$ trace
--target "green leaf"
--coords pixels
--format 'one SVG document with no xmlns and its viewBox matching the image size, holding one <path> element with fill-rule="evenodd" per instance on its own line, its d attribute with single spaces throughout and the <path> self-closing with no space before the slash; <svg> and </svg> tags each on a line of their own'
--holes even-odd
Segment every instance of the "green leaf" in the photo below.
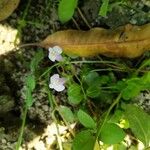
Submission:
<svg viewBox="0 0 150 150">
<path fill-rule="evenodd" d="M 103 0 L 103 2 L 99 12 L 99 16 L 100 15 L 104 17 L 106 17 L 108 9 L 109 1 L 110 0 Z"/>
<path fill-rule="evenodd" d="M 34 90 L 36 82 L 35 81 L 35 76 L 31 74 L 29 75 L 28 75 L 26 79 L 25 84 L 27 87 L 28 88 L 29 88 L 31 92 Z"/>
<path fill-rule="evenodd" d="M 126 106 L 125 114 L 129 122 L 129 125 L 133 133 L 136 137 L 137 138 L 146 146 L 148 146 L 150 141 L 150 116 L 147 114 L 140 108 L 134 105 L 130 105 L 132 104 Z"/>
<path fill-rule="evenodd" d="M 64 23 L 70 20 L 72 17 L 74 13 L 75 9 L 77 6 L 78 0 L 61 0 L 58 7 L 58 15 L 61 22 Z"/>
<path fill-rule="evenodd" d="M 81 150 L 79 149 L 86 150 L 93 150 L 95 142 L 95 138 L 89 130 L 84 130 L 86 131 L 82 131 L 76 135 L 73 141 L 73 150 Z"/>
<path fill-rule="evenodd" d="M 145 88 L 150 87 L 150 71 L 144 75 L 141 79 L 142 85 L 143 83 Z"/>
<path fill-rule="evenodd" d="M 91 72 L 86 76 L 84 78 L 85 83 L 86 82 L 88 86 L 92 86 L 90 85 L 95 86 L 100 86 L 101 80 L 101 79 L 98 73 L 96 72 Z"/>
<path fill-rule="evenodd" d="M 122 81 L 118 81 L 114 86 L 114 88 L 118 90 L 120 92 L 124 89 L 125 89 L 127 85 L 126 82 L 121 80 Z"/>
<path fill-rule="evenodd" d="M 87 128 L 90 128 L 95 129 L 96 127 L 96 123 L 95 122 L 88 114 L 81 110 L 79 110 L 77 114 L 77 116 L 81 124 Z"/>
<path fill-rule="evenodd" d="M 138 84 L 134 83 L 130 83 L 122 92 L 122 96 L 124 100 L 130 100 L 130 99 L 135 97 L 139 95 L 137 94 L 139 94 L 141 90 L 141 86 Z"/>
<path fill-rule="evenodd" d="M 28 108 L 30 108 L 32 106 L 33 102 L 32 93 L 35 88 L 36 83 L 35 80 L 35 76 L 31 74 L 29 74 L 26 78 L 25 83 L 26 87 L 25 94 L 26 99 L 25 102 Z"/>
<path fill-rule="evenodd" d="M 63 118 L 68 122 L 71 123 L 74 121 L 74 115 L 70 108 L 65 106 L 61 106 L 63 105 L 59 106 L 58 110 L 59 110 L 60 115 L 64 117 Z"/>
<path fill-rule="evenodd" d="M 71 104 L 78 104 L 83 100 L 84 96 L 82 92 L 81 87 L 77 84 L 72 84 L 68 89 L 68 99 Z"/>
<path fill-rule="evenodd" d="M 122 91 L 122 97 L 126 100 L 128 100 L 137 96 L 139 96 L 137 95 L 141 92 L 139 91 L 146 90 L 150 89 L 150 72 L 147 73 L 145 73 L 142 77 L 138 78 L 139 77 L 128 79 L 126 82 L 126 86 Z"/>
<path fill-rule="evenodd" d="M 102 75 L 101 77 L 100 75 L 100 85 L 104 85 L 108 83 L 109 81 L 110 83 L 111 78 L 110 77 L 106 75 Z"/>
<path fill-rule="evenodd" d="M 113 123 L 106 123 L 102 128 L 100 135 L 100 140 L 106 144 L 116 144 L 120 142 L 124 139 L 125 135 L 124 131 L 117 125 Z"/>
<path fill-rule="evenodd" d="M 127 150 L 127 146 L 123 143 L 121 143 L 113 145 L 113 150 Z"/>
<path fill-rule="evenodd" d="M 94 86 L 90 86 L 87 90 L 86 92 L 87 96 L 92 97 L 90 98 L 95 98 L 99 96 L 101 94 L 100 89 L 99 87 Z"/>
<path fill-rule="evenodd" d="M 34 73 L 38 66 L 39 62 L 43 59 L 44 55 L 42 50 L 39 50 L 35 55 L 32 60 L 30 64 L 30 68 L 31 72 L 33 72 Z"/>
<path fill-rule="evenodd" d="M 33 104 L 33 99 L 31 91 L 28 87 L 25 92 L 26 101 L 25 99 L 25 101 L 27 108 L 30 108 Z"/>
<path fill-rule="evenodd" d="M 121 110 L 117 109 L 110 119 L 109 122 L 114 123 L 119 123 L 119 122 L 123 117 L 123 111 Z"/>
</svg>

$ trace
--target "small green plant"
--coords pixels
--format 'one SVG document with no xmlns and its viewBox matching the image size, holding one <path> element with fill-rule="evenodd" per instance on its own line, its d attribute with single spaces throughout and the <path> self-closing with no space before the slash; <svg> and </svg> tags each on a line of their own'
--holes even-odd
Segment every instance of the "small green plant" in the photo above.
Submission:
<svg viewBox="0 0 150 150">
<path fill-rule="evenodd" d="M 89 60 L 77 61 L 69 57 L 62 55 L 63 50 L 57 46 L 49 49 L 49 59 L 55 63 L 52 66 L 47 68 L 38 78 L 45 80 L 45 86 L 49 82 L 49 86 L 45 87 L 47 91 L 49 103 L 52 110 L 52 117 L 54 122 L 58 125 L 60 118 L 55 115 L 57 111 L 64 123 L 69 127 L 73 123 L 80 125 L 74 132 L 70 127 L 69 130 L 72 135 L 72 146 L 73 150 L 78 150 L 82 148 L 84 150 L 89 150 L 106 148 L 112 145 L 115 147 L 125 147 L 123 144 L 127 135 L 133 137 L 138 141 L 139 139 L 145 146 L 145 148 L 149 147 L 150 137 L 150 116 L 139 107 L 133 104 L 132 101 L 142 91 L 150 89 L 150 70 L 145 70 L 150 64 L 149 59 L 144 61 L 137 69 L 133 68 L 129 68 L 126 64 L 122 64 L 116 61 L 94 60 Z M 18 149 L 21 144 L 27 111 L 31 107 L 34 102 L 32 98 L 32 93 L 35 87 L 37 79 L 36 74 L 36 69 L 39 63 L 43 58 L 43 54 L 40 50 L 35 56 L 31 62 L 30 69 L 30 73 L 27 77 L 25 82 L 26 88 L 25 92 L 26 98 L 23 118 L 23 122 L 17 148 Z M 64 103 L 57 104 L 55 98 L 61 91 L 67 98 Z M 58 142 L 59 147 L 63 148 L 62 144 Z M 99 68 L 95 69 L 96 64 L 99 64 Z M 56 91 L 57 94 L 52 94 L 52 90 Z M 116 72 L 121 73 L 121 77 L 116 74 Z M 131 134 L 128 133 L 128 129 L 131 129 Z M 101 69 L 104 73 L 102 74 Z M 101 104 L 104 108 L 103 110 Z"/>
<path fill-rule="evenodd" d="M 41 50 L 37 53 L 36 54 L 32 60 L 30 64 L 30 73 L 26 76 L 25 81 L 25 87 L 24 92 L 25 98 L 24 107 L 22 111 L 22 125 L 21 127 L 19 136 L 16 148 L 16 150 L 19 150 L 20 145 L 21 146 L 23 134 L 25 126 L 27 114 L 28 109 L 32 106 L 34 102 L 33 99 L 32 94 L 36 86 L 36 71 L 38 67 L 38 65 L 43 58 L 44 54 L 43 56 L 43 51 Z"/>
<path fill-rule="evenodd" d="M 30 73 L 26 76 L 24 93 L 25 97 L 24 107 L 22 113 L 22 124 L 16 150 L 18 150 L 22 142 L 23 134 L 25 126 L 28 109 L 34 104 L 34 101 L 32 95 L 36 87 L 36 85 L 39 80 L 43 80 L 44 84 L 43 88 L 46 89 L 48 99 L 51 109 L 52 118 L 56 126 L 63 122 L 68 128 L 71 135 L 71 148 L 74 150 L 96 150 L 107 149 L 110 145 L 115 149 L 128 149 L 125 137 L 129 136 L 137 142 L 140 141 L 144 144 L 145 148 L 149 148 L 150 144 L 150 116 L 138 106 L 134 104 L 133 99 L 145 90 L 150 90 L 150 71 L 146 68 L 150 67 L 150 60 L 148 59 L 144 60 L 137 68 L 129 66 L 123 61 L 112 59 L 108 60 L 96 58 L 93 60 L 89 59 L 79 60 L 63 55 L 63 50 L 59 46 L 49 47 L 49 52 L 48 57 L 53 65 L 37 73 L 39 67 L 39 63 L 43 60 L 44 55 L 41 49 L 39 50 L 31 61 L 29 69 Z M 65 23 L 72 18 L 78 4 L 78 0 L 60 0 L 58 8 L 58 12 L 59 18 L 62 23 Z M 123 4 L 124 0 L 111 4 L 109 0 L 103 0 L 100 9 L 99 14 L 104 17 L 106 16 L 108 11 L 111 11 L 111 7 L 114 5 Z M 28 22 L 24 20 L 27 12 L 28 6 L 21 21 L 19 23 L 19 32 Z M 61 93 L 65 100 L 57 102 L 56 98 Z M 59 149 L 63 149 L 63 144 L 59 140 L 57 141 Z M 75 128 L 71 130 L 70 125 L 73 123 L 77 124 Z M 136 145 L 133 145 L 135 149 L 137 149 Z"/>
<path fill-rule="evenodd" d="M 60 113 L 65 122 L 69 124 L 73 122 L 77 122 L 83 126 L 79 130 L 77 134 L 75 132 L 75 137 L 73 140 L 72 149 L 77 150 L 82 147 L 82 149 L 87 150 L 92 150 L 96 147 L 100 147 L 98 148 L 101 149 L 102 145 L 96 144 L 102 141 L 106 146 L 118 144 L 118 146 L 122 146 L 122 142 L 127 134 L 126 130 L 130 128 L 135 137 L 141 141 L 147 148 L 149 145 L 149 139 L 150 133 L 148 132 L 150 127 L 149 124 L 149 116 L 145 113 L 138 107 L 132 104 L 130 104 L 132 99 L 137 96 L 138 96 L 141 91 L 150 89 L 150 72 L 148 71 L 142 75 L 139 75 L 140 71 L 149 64 L 149 60 L 145 61 L 142 64 L 136 72 L 134 70 L 126 77 L 118 80 L 114 73 L 112 68 L 107 70 L 106 67 L 103 71 L 109 72 L 108 74 L 102 75 L 96 71 L 92 69 L 91 65 L 96 64 L 102 64 L 106 63 L 109 64 L 113 64 L 117 68 L 122 68 L 126 72 L 129 68 L 125 65 L 121 65 L 116 62 L 106 61 L 87 61 L 89 60 L 81 61 L 71 61 L 70 58 L 66 58 L 61 62 L 56 63 L 65 69 L 62 74 L 66 79 L 67 95 L 68 96 L 67 105 L 69 104 L 72 109 L 66 106 L 57 106 Z M 86 105 L 92 101 L 95 103 L 102 103 L 105 105 L 109 104 L 111 106 L 100 116 L 92 112 L 96 112 L 98 108 L 92 110 Z M 82 64 L 79 73 L 76 73 L 76 70 L 74 64 Z M 136 124 L 138 124 L 139 132 L 137 129 Z M 138 115 L 142 117 L 138 118 Z M 72 74 L 67 73 L 68 71 Z"/>
</svg>

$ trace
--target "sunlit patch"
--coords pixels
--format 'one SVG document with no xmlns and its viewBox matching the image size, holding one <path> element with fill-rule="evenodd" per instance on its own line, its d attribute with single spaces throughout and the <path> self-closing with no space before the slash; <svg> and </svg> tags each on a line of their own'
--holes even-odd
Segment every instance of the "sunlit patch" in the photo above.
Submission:
<svg viewBox="0 0 150 150">
<path fill-rule="evenodd" d="M 17 32 L 18 32 L 17 29 L 13 29 L 13 28 L 7 25 L 4 25 L 0 24 L 0 55 L 4 54 L 8 52 L 10 52 L 15 48 L 15 44 L 19 44 L 20 43 L 20 39 L 18 37 L 16 40 Z"/>
<path fill-rule="evenodd" d="M 26 150 L 26 148 L 28 149 L 32 149 L 34 148 L 36 150 L 48 150 L 53 149 L 54 145 L 59 145 L 59 148 L 62 144 L 63 146 L 69 141 L 67 140 L 71 138 L 71 136 L 69 131 L 70 129 L 72 130 L 74 129 L 76 124 L 75 123 L 70 125 L 69 127 L 57 124 L 53 122 L 52 124 L 48 125 L 45 129 L 43 134 L 34 138 L 33 140 L 28 143 L 22 145 L 22 147 L 20 147 L 20 150 Z"/>
</svg>

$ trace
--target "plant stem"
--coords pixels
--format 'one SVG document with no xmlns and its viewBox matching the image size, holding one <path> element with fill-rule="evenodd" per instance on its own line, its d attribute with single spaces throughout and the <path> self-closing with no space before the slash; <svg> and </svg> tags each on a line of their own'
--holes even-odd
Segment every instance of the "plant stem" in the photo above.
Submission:
<svg viewBox="0 0 150 150">
<path fill-rule="evenodd" d="M 80 27 L 75 19 L 72 17 L 72 20 L 78 30 L 80 30 Z"/>
<path fill-rule="evenodd" d="M 69 62 L 72 64 L 76 64 L 80 63 L 91 64 L 89 63 L 94 64 L 95 63 L 100 64 L 98 63 L 103 64 L 108 64 L 106 63 L 111 64 L 119 65 L 123 67 L 125 66 L 112 61 L 105 61 L 101 60 L 103 61 L 95 60 L 97 61 L 93 60 L 95 61 L 89 60 L 83 60 L 81 61 L 73 61 Z"/>
<path fill-rule="evenodd" d="M 99 125 L 98 128 L 96 138 L 97 141 L 99 134 L 100 136 L 101 131 L 107 120 L 110 113 L 113 108 L 119 101 L 121 97 L 121 93 L 120 93 L 117 98 L 116 98 L 112 104 L 109 108 L 107 112 L 103 122 L 101 122 L 103 123 Z"/>
<path fill-rule="evenodd" d="M 44 76 L 50 71 L 52 70 L 50 69 L 54 69 L 52 68 L 59 66 L 61 64 L 57 63 L 53 65 L 44 72 L 39 78 L 40 79 Z"/>
<path fill-rule="evenodd" d="M 16 147 L 16 150 L 19 150 L 20 145 L 21 146 L 23 134 L 25 126 L 26 119 L 28 107 L 26 106 L 25 105 L 25 109 L 23 113 L 23 118 L 21 127 L 19 136 Z"/>
<path fill-rule="evenodd" d="M 70 132 L 73 137 L 75 137 L 75 134 L 73 130 L 69 124 L 67 122 L 59 110 L 58 108 L 57 111 L 58 111 L 60 116 L 61 116 L 63 120 Z"/>
<path fill-rule="evenodd" d="M 27 44 L 22 44 L 18 45 L 10 51 L 14 51 L 15 49 L 15 51 L 21 49 L 19 48 L 23 48 L 31 46 L 41 47 L 42 46 L 38 43 L 25 43 Z"/>
<path fill-rule="evenodd" d="M 96 72 L 107 71 L 111 71 L 124 72 L 129 72 L 127 70 L 119 69 L 105 68 L 107 69 L 97 69 L 90 71 L 92 72 Z"/>
<path fill-rule="evenodd" d="M 50 91 L 49 90 L 48 86 L 47 88 L 48 100 L 49 100 L 50 106 L 53 111 L 55 106 L 53 99 L 53 97 Z"/>
<path fill-rule="evenodd" d="M 27 15 L 29 8 L 30 5 L 32 0 L 28 0 L 26 7 L 23 13 L 23 15 L 21 19 L 21 20 L 25 21 L 25 19 Z M 22 31 L 22 27 L 23 27 L 20 23 L 18 27 L 17 26 L 18 31 L 14 41 L 15 45 L 16 44 L 18 36 L 21 35 Z"/>
<path fill-rule="evenodd" d="M 91 29 L 91 25 L 89 24 L 87 20 L 84 16 L 80 9 L 81 8 L 77 8 L 77 10 L 84 22 L 89 28 L 90 29 Z"/>
<path fill-rule="evenodd" d="M 71 71 L 72 73 L 76 78 L 78 80 L 81 87 L 82 92 L 84 96 L 84 100 L 87 100 L 87 98 L 85 90 L 84 90 L 82 82 L 77 75 L 75 69 L 74 71 L 73 65 L 70 64 L 71 68 Z M 73 68 L 73 69 L 72 70 L 72 68 Z"/>
<path fill-rule="evenodd" d="M 59 150 L 63 150 L 62 142 L 61 139 L 59 131 L 59 127 L 57 121 L 57 120 L 54 113 L 55 113 L 55 110 L 53 110 L 52 114 L 52 118 L 56 127 L 56 131 L 57 131 L 56 135 L 59 148 Z"/>
</svg>

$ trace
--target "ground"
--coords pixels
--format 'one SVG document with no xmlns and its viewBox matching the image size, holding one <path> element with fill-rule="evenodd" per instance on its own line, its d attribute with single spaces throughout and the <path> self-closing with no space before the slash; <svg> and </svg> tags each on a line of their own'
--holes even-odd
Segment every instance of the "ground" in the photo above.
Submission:
<svg viewBox="0 0 150 150">
<path fill-rule="evenodd" d="M 61 24 L 58 18 L 57 12 L 58 2 L 57 0 L 53 1 L 49 0 L 34 0 L 30 1 L 21 0 L 19 6 L 11 16 L 5 20 L 0 22 L 0 66 L 1 70 L 0 79 L 0 144 L 0 150 L 14 150 L 15 145 L 18 137 L 19 130 L 18 130 L 21 125 L 20 115 L 23 108 L 24 98 L 23 92 L 24 88 L 24 81 L 29 72 L 28 65 L 35 53 L 39 48 L 32 47 L 24 48 L 17 50 L 12 50 L 14 47 L 14 40 L 16 45 L 18 42 L 25 43 L 33 43 L 38 42 L 42 40 L 47 36 L 59 30 L 72 28 L 75 29 L 79 28 L 83 30 L 87 30 L 90 28 L 94 27 L 115 28 L 119 26 L 124 25 L 129 23 L 139 25 L 145 24 L 150 22 L 150 3 L 148 0 L 136 1 L 131 2 L 131 5 L 126 6 L 124 5 L 111 5 L 112 11 L 108 12 L 108 16 L 104 17 L 98 16 L 99 7 L 102 3 L 97 0 L 93 2 L 93 0 L 84 0 L 79 2 L 79 9 L 77 9 L 74 15 L 74 22 L 72 20 L 65 24 Z M 47 99 L 47 95 L 42 86 L 42 81 L 40 81 L 33 95 L 35 102 L 33 106 L 29 110 L 27 118 L 27 124 L 24 135 L 23 149 L 33 149 L 33 147 L 36 149 L 33 145 L 37 145 L 42 147 L 45 142 L 48 148 L 51 143 L 56 150 L 55 136 L 56 132 L 51 135 L 47 133 L 53 128 L 55 132 L 55 126 L 52 122 L 51 115 L 51 108 Z M 150 106 L 150 92 L 147 91 L 136 98 L 137 103 L 139 103 L 146 111 L 150 113 L 149 104 Z M 44 50 L 45 56 L 44 60 L 46 61 L 41 63 L 44 66 L 50 65 L 49 61 L 47 57 L 47 52 L 48 51 Z M 66 131 L 66 127 L 61 127 L 62 136 Z M 19 30 L 19 34 L 17 34 L 17 30 Z M 50 139 L 55 139 L 51 142 Z M 131 62 L 134 63 L 135 59 Z M 131 64 L 130 60 L 126 60 L 130 62 Z M 27 8 L 28 3 L 29 7 Z M 36 144 L 31 143 L 35 142 Z"/>
</svg>

